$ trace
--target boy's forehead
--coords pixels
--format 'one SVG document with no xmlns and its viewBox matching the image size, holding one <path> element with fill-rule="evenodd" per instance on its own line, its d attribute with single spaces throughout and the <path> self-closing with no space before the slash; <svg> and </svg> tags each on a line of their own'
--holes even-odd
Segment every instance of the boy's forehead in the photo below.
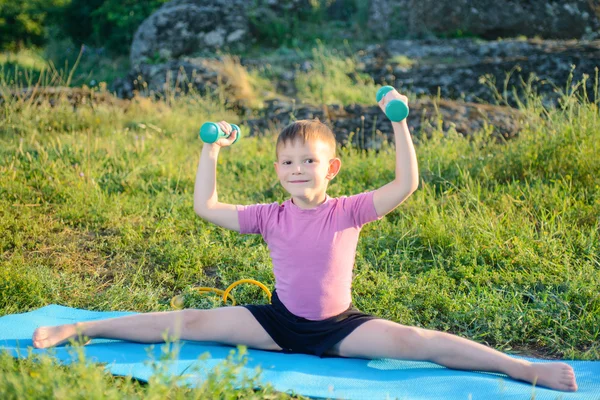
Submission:
<svg viewBox="0 0 600 400">
<path fill-rule="evenodd" d="M 307 141 L 304 143 L 298 139 L 293 141 L 285 142 L 279 145 L 278 150 L 277 148 L 279 156 L 286 155 L 296 155 L 299 153 L 310 153 L 327 152 L 331 152 L 331 146 L 325 142 L 321 140 L 315 140 Z"/>
</svg>

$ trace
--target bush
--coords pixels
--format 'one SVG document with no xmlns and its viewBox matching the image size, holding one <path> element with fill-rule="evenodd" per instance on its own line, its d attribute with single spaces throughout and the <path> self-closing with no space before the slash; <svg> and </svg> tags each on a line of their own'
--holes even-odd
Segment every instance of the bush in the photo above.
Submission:
<svg viewBox="0 0 600 400">
<path fill-rule="evenodd" d="M 17 50 L 24 47 L 33 46 L 39 46 L 44 44 L 46 19 L 58 11 L 68 0 L 30 0 L 24 1 L 4 0 L 0 0 L 0 49 Z"/>
<path fill-rule="evenodd" d="M 283 1 L 272 7 L 266 0 L 255 0 L 248 13 L 251 34 L 259 44 L 269 46 L 278 47 L 282 46 L 291 47 L 300 46 L 307 43 L 313 43 L 319 39 L 329 42 L 339 40 L 341 31 L 350 32 L 354 30 L 359 31 L 366 25 L 365 17 L 368 13 L 369 2 L 361 0 L 309 0 L 299 5 L 291 6 L 295 2 Z"/>
<path fill-rule="evenodd" d="M 149 0 L 142 2 L 134 0 L 72 0 L 65 8 L 62 16 L 64 33 L 77 44 L 87 44 L 97 48 L 101 47 L 118 54 L 126 54 L 133 39 L 134 34 L 143 21 L 168 0 Z"/>
</svg>

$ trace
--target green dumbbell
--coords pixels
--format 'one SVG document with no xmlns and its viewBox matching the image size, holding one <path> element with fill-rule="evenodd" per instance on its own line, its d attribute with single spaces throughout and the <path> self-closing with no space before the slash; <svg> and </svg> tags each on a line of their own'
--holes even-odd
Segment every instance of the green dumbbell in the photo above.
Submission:
<svg viewBox="0 0 600 400">
<path fill-rule="evenodd" d="M 409 111 L 407 104 L 402 101 L 397 99 L 393 99 L 386 105 L 385 112 L 386 116 L 393 122 L 399 122 L 408 117 Z M 377 103 L 390 91 L 395 89 L 391 86 L 383 86 L 377 92 L 376 97 Z"/>
<path fill-rule="evenodd" d="M 218 124 L 211 122 L 205 122 L 201 127 L 199 135 L 202 140 L 206 143 L 213 143 L 222 138 L 226 138 L 230 135 L 225 134 Z M 237 136 L 233 143 L 237 142 L 241 136 L 241 131 L 239 127 L 235 124 L 231 124 L 232 130 L 237 131 Z"/>
</svg>

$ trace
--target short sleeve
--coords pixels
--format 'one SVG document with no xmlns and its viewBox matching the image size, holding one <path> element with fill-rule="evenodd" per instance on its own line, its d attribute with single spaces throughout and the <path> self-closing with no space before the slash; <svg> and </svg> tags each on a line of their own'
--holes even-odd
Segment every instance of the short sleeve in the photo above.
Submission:
<svg viewBox="0 0 600 400">
<path fill-rule="evenodd" d="M 375 191 L 370 191 L 347 197 L 342 197 L 344 212 L 350 216 L 355 226 L 361 227 L 365 224 L 382 218 L 377 215 L 374 203 L 374 195 Z"/>
<path fill-rule="evenodd" d="M 270 204 L 259 204 L 243 206 L 239 204 L 237 207 L 239 224 L 240 226 L 240 233 L 245 234 L 265 234 L 267 226 L 270 219 L 277 211 L 279 207 L 279 203 L 272 203 Z"/>
</svg>

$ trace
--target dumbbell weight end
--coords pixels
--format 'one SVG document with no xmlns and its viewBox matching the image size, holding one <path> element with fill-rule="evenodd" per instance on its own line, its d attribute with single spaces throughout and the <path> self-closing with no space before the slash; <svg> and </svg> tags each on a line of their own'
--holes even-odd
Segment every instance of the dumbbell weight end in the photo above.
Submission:
<svg viewBox="0 0 600 400">
<path fill-rule="evenodd" d="M 407 117 L 409 113 L 409 109 L 407 105 L 402 101 L 397 99 L 393 99 L 386 105 L 385 114 L 391 121 L 395 122 L 399 122 L 403 120 Z M 381 101 L 381 99 L 390 91 L 395 89 L 391 86 L 382 86 L 378 91 L 376 95 L 377 102 Z"/>
<path fill-rule="evenodd" d="M 221 138 L 230 136 L 224 133 L 217 123 L 210 122 L 205 122 L 201 127 L 199 134 L 201 139 L 206 143 L 213 143 Z M 241 131 L 239 127 L 234 124 L 230 124 L 233 130 L 237 131 L 237 136 L 233 143 L 237 142 L 241 136 Z"/>
</svg>

